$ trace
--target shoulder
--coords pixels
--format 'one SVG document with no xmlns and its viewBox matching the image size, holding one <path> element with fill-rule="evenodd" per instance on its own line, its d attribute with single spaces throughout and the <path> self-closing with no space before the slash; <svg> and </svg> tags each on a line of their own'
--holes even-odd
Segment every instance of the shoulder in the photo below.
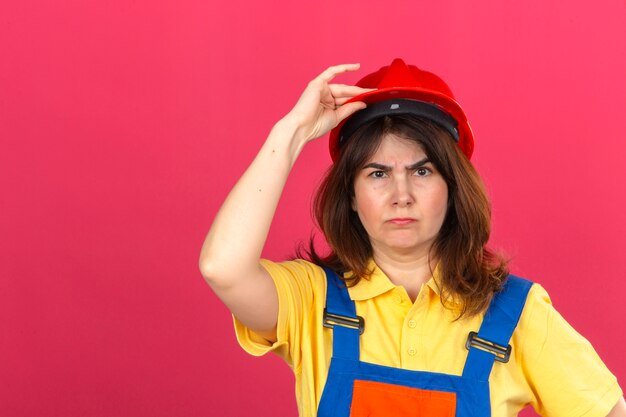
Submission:
<svg viewBox="0 0 626 417">
<path fill-rule="evenodd" d="M 533 283 L 528 293 L 527 299 L 518 324 L 517 336 L 521 338 L 520 345 L 526 357 L 530 357 L 537 358 L 546 352 L 543 351 L 551 345 L 545 344 L 551 339 L 559 338 L 557 336 L 566 333 L 568 338 L 584 340 L 563 318 L 553 306 L 551 298 L 545 288 L 540 283 Z"/>
<path fill-rule="evenodd" d="M 276 262 L 265 259 L 261 259 L 260 263 L 272 276 L 287 277 L 298 279 L 311 278 L 316 279 L 325 277 L 324 269 L 320 266 L 304 259 L 297 259 L 286 261 Z"/>
<path fill-rule="evenodd" d="M 533 388 L 536 396 L 531 402 L 536 410 L 543 415 L 583 415 L 586 410 L 595 409 L 589 415 L 606 415 L 621 393 L 615 377 L 606 367 L 588 340 L 573 328 L 554 307 L 551 299 L 546 290 L 539 284 L 535 283 L 530 289 L 513 341 L 519 348 L 517 353 L 525 378 Z"/>
<path fill-rule="evenodd" d="M 273 350 L 295 369 L 300 369 L 302 356 L 302 348 L 307 343 L 306 336 L 315 332 L 315 328 L 318 324 L 321 328 L 323 306 L 326 290 L 325 272 L 321 267 L 311 262 L 301 259 L 279 262 L 262 259 L 261 264 L 268 272 L 275 284 L 278 300 L 278 314 L 276 331 L 277 339 L 275 343 L 271 343 L 263 339 L 248 329 L 235 319 L 235 328 L 238 341 L 243 348 L 250 353 L 257 356 Z"/>
<path fill-rule="evenodd" d="M 554 307 L 551 299 L 548 293 L 542 285 L 537 283 L 533 283 L 528 294 L 518 327 L 520 331 L 524 336 L 524 348 L 534 352 L 538 344 L 542 344 L 546 338 L 556 331 L 562 332 L 564 327 L 568 330 L 573 330 L 565 320 L 560 315 Z"/>
<path fill-rule="evenodd" d="M 301 259 L 279 262 L 262 259 L 261 264 L 267 271 L 273 280 L 280 296 L 288 293 L 292 294 L 296 291 L 299 295 L 312 294 L 326 291 L 326 276 L 323 268 L 309 261 Z"/>
<path fill-rule="evenodd" d="M 551 298 L 541 285 L 534 283 L 530 289 L 524 310 L 521 316 L 518 327 L 519 335 L 522 339 L 522 349 L 527 360 L 543 360 L 564 366 L 572 366 L 572 362 L 579 362 L 576 357 L 592 359 L 590 363 L 596 364 L 599 360 L 598 356 L 588 340 L 569 324 L 554 306 Z"/>
</svg>

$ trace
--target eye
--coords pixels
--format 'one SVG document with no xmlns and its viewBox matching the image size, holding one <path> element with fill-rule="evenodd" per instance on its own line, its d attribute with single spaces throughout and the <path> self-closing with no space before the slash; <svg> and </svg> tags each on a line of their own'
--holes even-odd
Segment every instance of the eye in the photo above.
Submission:
<svg viewBox="0 0 626 417">
<path fill-rule="evenodd" d="M 415 175 L 421 177 L 426 176 L 432 174 L 432 170 L 426 167 L 420 167 L 415 170 Z"/>
<path fill-rule="evenodd" d="M 387 176 L 386 172 L 381 170 L 377 170 L 370 173 L 368 176 L 375 178 L 384 178 Z"/>
</svg>

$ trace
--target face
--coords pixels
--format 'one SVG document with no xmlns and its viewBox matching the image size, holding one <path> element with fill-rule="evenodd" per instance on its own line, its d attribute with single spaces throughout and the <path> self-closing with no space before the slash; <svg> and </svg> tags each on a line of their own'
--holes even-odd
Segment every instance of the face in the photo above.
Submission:
<svg viewBox="0 0 626 417">
<path fill-rule="evenodd" d="M 386 135 L 377 150 L 357 174 L 354 183 L 354 198 L 352 202 L 352 208 L 358 215 L 370 239 L 373 249 L 374 255 L 385 253 L 391 256 L 427 256 L 431 246 L 440 231 L 446 214 L 448 195 L 448 187 L 443 178 L 429 160 L 419 144 L 393 135 Z"/>
</svg>

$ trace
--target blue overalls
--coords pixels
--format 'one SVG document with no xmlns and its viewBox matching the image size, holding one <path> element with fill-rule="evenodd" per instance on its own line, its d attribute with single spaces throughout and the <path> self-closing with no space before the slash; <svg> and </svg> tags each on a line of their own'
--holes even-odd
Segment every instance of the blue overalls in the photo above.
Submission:
<svg viewBox="0 0 626 417">
<path fill-rule="evenodd" d="M 496 294 L 487 311 L 478 333 L 470 332 L 466 346 L 469 350 L 462 376 L 420 371 L 414 371 L 373 364 L 360 361 L 359 338 L 364 329 L 364 320 L 356 314 L 355 304 L 351 299 L 343 281 L 331 269 L 325 269 L 327 278 L 327 296 L 324 314 L 324 326 L 333 328 L 333 352 L 327 380 L 318 409 L 318 417 L 358 417 L 365 416 L 396 417 L 416 416 L 439 417 L 489 417 L 491 413 L 489 385 L 488 381 L 494 361 L 507 362 L 511 353 L 509 341 L 521 315 L 532 282 L 512 275 L 507 278 L 502 291 Z"/>
</svg>

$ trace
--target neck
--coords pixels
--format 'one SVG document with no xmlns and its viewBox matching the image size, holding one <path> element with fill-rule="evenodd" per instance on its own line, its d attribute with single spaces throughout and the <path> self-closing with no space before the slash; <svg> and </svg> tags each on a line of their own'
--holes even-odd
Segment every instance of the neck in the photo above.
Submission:
<svg viewBox="0 0 626 417">
<path fill-rule="evenodd" d="M 429 258 L 427 254 L 419 257 L 396 254 L 388 254 L 375 251 L 373 258 L 378 266 L 394 284 L 405 288 L 412 301 L 416 298 L 422 285 L 430 279 L 435 268 L 437 259 Z"/>
</svg>

